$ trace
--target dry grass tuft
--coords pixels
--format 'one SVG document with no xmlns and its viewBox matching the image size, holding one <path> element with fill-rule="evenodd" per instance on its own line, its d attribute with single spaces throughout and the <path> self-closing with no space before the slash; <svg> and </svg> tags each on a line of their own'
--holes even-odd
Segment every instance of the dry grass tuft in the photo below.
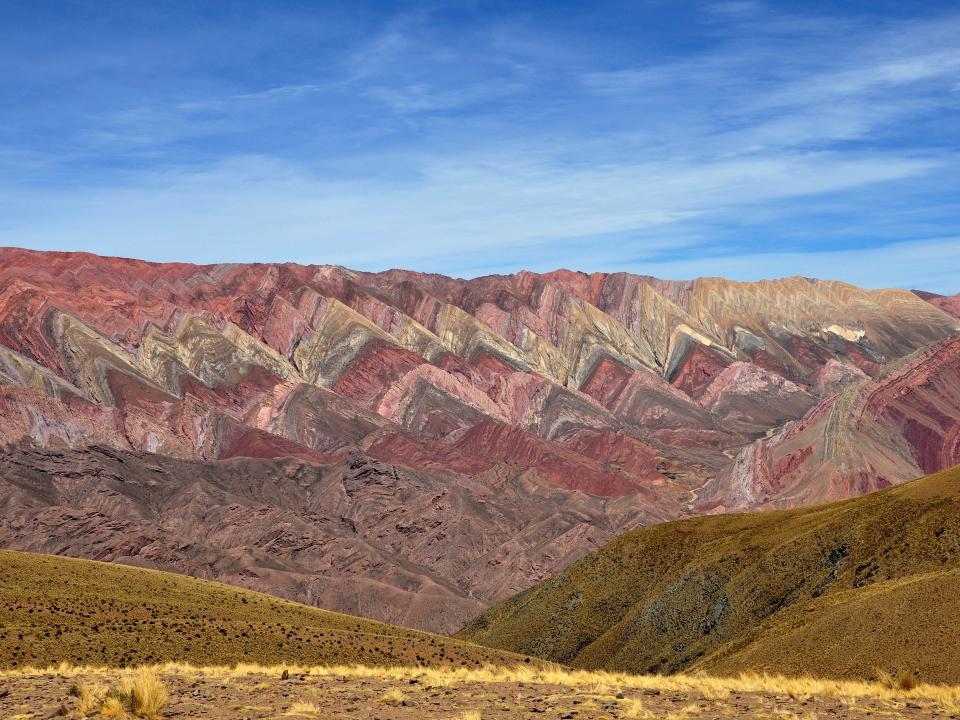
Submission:
<svg viewBox="0 0 960 720">
<path fill-rule="evenodd" d="M 298 702 L 293 705 L 286 711 L 285 715 L 301 716 L 304 715 L 317 715 L 321 713 L 321 708 L 312 703 Z"/>
<path fill-rule="evenodd" d="M 888 690 L 909 692 L 918 687 L 919 683 L 914 674 L 906 670 L 901 670 L 895 675 L 879 668 L 876 672 L 877 682 Z"/>
<path fill-rule="evenodd" d="M 161 712 L 168 700 L 168 695 L 154 668 L 142 667 L 134 671 L 130 676 L 123 678 L 119 686 L 106 688 L 102 685 L 93 685 L 83 684 L 71 686 L 67 694 L 77 698 L 77 711 L 81 717 L 97 716 L 117 720 L 121 720 L 130 714 L 146 720 L 152 720 L 161 716 Z M 64 675 L 69 672 L 62 664 L 59 669 Z"/>
<path fill-rule="evenodd" d="M 899 671 L 895 680 L 898 689 L 908 692 L 916 688 L 919 683 L 914 675 L 908 671 Z"/>
<path fill-rule="evenodd" d="M 69 695 L 77 698 L 77 709 L 81 716 L 85 717 L 96 709 L 100 703 L 99 698 L 104 697 L 105 691 L 101 686 L 94 688 L 84 683 L 79 685 L 72 685 L 68 693 Z"/>
<path fill-rule="evenodd" d="M 690 704 L 675 712 L 668 713 L 667 715 L 663 716 L 663 720 L 687 720 L 692 716 L 699 715 L 700 709 L 696 704 Z"/>
<path fill-rule="evenodd" d="M 641 700 L 632 698 L 618 701 L 622 711 L 622 717 L 632 720 L 651 720 L 655 717 L 653 713 L 645 708 Z"/>
<path fill-rule="evenodd" d="M 403 705 L 406 700 L 406 696 L 397 688 L 391 688 L 380 697 L 380 702 L 393 706 Z"/>
<path fill-rule="evenodd" d="M 115 696 L 110 696 L 103 699 L 99 707 L 98 712 L 100 717 L 120 720 L 127 717 L 126 709 L 121 699 Z"/>
<path fill-rule="evenodd" d="M 715 701 L 723 701 L 728 699 L 730 692 L 728 688 L 718 686 L 714 684 L 704 682 L 699 691 L 702 698 L 706 700 Z"/>
<path fill-rule="evenodd" d="M 162 709 L 168 700 L 168 695 L 162 683 L 153 669 L 142 667 L 135 671 L 134 675 L 125 685 L 125 689 L 130 699 L 130 705 L 133 712 L 139 717 L 148 718 L 158 717 Z"/>
</svg>

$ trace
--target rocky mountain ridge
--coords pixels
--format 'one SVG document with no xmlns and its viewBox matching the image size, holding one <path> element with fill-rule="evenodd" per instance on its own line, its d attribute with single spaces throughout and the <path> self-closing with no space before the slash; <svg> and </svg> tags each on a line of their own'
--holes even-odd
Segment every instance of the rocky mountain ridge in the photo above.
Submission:
<svg viewBox="0 0 960 720">
<path fill-rule="evenodd" d="M 679 283 L 626 274 L 529 273 L 464 280 L 404 271 L 365 273 L 334 266 L 157 264 L 89 255 L 0 249 L 0 440 L 7 448 L 0 474 L 3 545 L 146 564 L 234 582 L 345 611 L 436 630 L 452 630 L 478 609 L 555 572 L 624 530 L 698 512 L 850 496 L 953 458 L 906 439 L 902 456 L 850 483 L 846 464 L 827 476 L 792 458 L 773 486 L 763 473 L 765 450 L 797 423 L 810 425 L 853 393 L 926 352 L 942 357 L 936 372 L 948 382 L 960 320 L 916 294 L 898 290 L 868 291 L 840 283 L 797 278 L 748 284 L 711 278 Z M 208 478 L 189 529 L 174 521 L 176 504 L 198 492 L 194 477 Z M 310 538 L 306 552 L 295 540 L 262 557 L 268 534 L 293 529 Z M 88 539 L 55 533 L 73 517 L 100 512 Z M 359 579 L 376 585 L 393 603 L 371 603 L 365 593 L 342 590 Z M 891 408 L 880 413 L 893 434 L 921 435 Z M 942 437 L 952 437 L 957 405 L 936 404 Z M 221 525 L 230 512 L 251 525 L 248 532 Z M 64 457 L 82 470 L 83 483 L 63 472 Z M 454 509 L 432 502 L 444 489 L 457 499 Z M 247 561 L 231 565 L 208 560 L 218 553 L 241 557 Z M 497 540 L 502 551 L 470 538 L 471 531 Z M 289 480 L 287 472 L 313 477 L 307 488 Z M 328 553 L 328 543 L 342 544 L 342 556 Z M 123 533 L 110 528 L 138 517 Z M 130 544 L 126 531 L 150 541 Z"/>
</svg>

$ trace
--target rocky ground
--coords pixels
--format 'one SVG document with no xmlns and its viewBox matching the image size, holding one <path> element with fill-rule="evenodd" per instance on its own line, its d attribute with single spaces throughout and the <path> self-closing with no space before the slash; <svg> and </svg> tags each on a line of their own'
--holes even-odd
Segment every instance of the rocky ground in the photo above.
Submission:
<svg viewBox="0 0 960 720">
<path fill-rule="evenodd" d="M 318 670 L 284 673 L 279 669 L 202 671 L 166 668 L 157 674 L 169 698 L 158 714 L 163 718 L 356 718 L 389 720 L 404 718 L 447 718 L 463 720 L 529 717 L 581 719 L 606 718 L 768 718 L 812 720 L 816 718 L 911 718 L 960 717 L 952 689 L 936 697 L 883 690 L 872 696 L 839 685 L 816 694 L 798 691 L 796 681 L 782 688 L 745 690 L 735 683 L 724 689 L 723 681 L 687 679 L 685 688 L 673 678 L 645 678 L 642 683 L 618 682 L 617 676 L 559 674 L 525 681 L 509 676 L 429 671 Z M 7 720 L 60 717 L 103 717 L 97 709 L 83 711 L 80 688 L 102 695 L 122 680 L 122 671 L 68 671 L 0 675 L 0 716 Z"/>
</svg>

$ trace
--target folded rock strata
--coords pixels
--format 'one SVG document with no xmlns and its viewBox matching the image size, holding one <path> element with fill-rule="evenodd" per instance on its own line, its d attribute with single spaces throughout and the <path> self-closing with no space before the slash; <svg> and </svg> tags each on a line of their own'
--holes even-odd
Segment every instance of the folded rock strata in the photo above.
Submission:
<svg viewBox="0 0 960 720">
<path fill-rule="evenodd" d="M 937 433 L 913 415 L 934 410 L 949 419 L 954 405 L 929 398 L 914 406 L 857 402 L 862 387 L 922 371 L 924 348 L 956 337 L 960 322 L 933 300 L 900 290 L 868 291 L 841 283 L 794 278 L 752 284 L 710 278 L 678 283 L 629 274 L 529 273 L 464 280 L 404 271 L 365 274 L 340 267 L 285 264 L 159 264 L 74 253 L 43 253 L 0 248 L 0 442 L 7 448 L 0 478 L 4 545 L 152 565 L 235 582 L 336 609 L 435 630 L 451 630 L 483 606 L 541 579 L 623 530 L 695 512 L 855 494 L 952 459 L 950 422 L 937 415 Z M 847 406 L 894 429 L 888 466 L 845 459 L 818 469 L 818 458 L 837 453 L 793 437 L 824 416 L 839 417 Z M 82 468 L 82 483 L 62 474 L 63 464 Z M 957 362 L 955 352 L 941 360 L 943 378 Z M 434 503 L 441 492 L 456 493 L 456 503 Z M 297 537 L 275 542 L 281 530 Z"/>
</svg>

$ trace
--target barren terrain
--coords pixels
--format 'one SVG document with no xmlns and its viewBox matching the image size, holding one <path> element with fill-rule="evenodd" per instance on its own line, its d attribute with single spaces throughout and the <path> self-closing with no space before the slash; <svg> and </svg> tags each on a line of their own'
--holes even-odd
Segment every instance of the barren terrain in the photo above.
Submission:
<svg viewBox="0 0 960 720">
<path fill-rule="evenodd" d="M 278 667 L 195 668 L 169 664 L 154 671 L 168 697 L 155 716 L 165 718 L 361 718 L 371 720 L 441 718 L 471 720 L 526 717 L 563 718 L 669 718 L 673 720 L 704 718 L 776 718 L 780 720 L 826 718 L 915 718 L 960 717 L 960 689 L 937 686 L 918 686 L 908 691 L 891 684 L 823 681 L 754 676 L 731 679 L 688 676 L 659 677 L 551 670 L 488 668 L 475 670 L 343 667 L 286 668 Z M 0 709 L 7 720 L 60 717 L 98 717 L 97 697 L 123 682 L 125 671 L 65 668 L 0 674 Z"/>
</svg>

